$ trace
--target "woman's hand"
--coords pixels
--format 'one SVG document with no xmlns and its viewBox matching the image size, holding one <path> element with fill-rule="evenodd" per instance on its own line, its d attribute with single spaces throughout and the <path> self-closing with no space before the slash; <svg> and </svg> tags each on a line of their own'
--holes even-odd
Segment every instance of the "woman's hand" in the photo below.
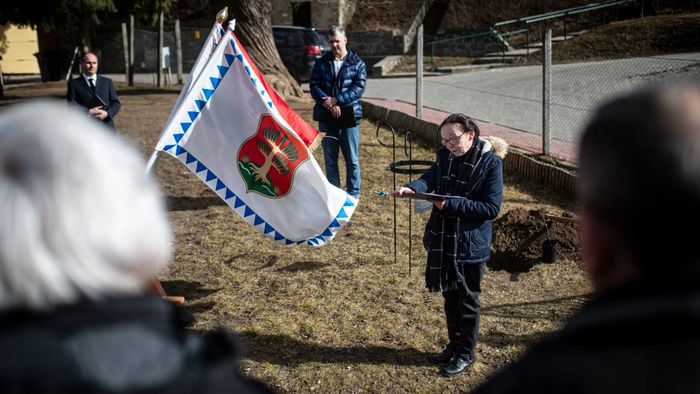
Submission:
<svg viewBox="0 0 700 394">
<path fill-rule="evenodd" d="M 396 190 L 391 192 L 391 195 L 397 197 L 402 197 L 407 194 L 411 194 L 415 193 L 415 191 L 409 188 L 402 186 L 397 189 Z"/>
</svg>

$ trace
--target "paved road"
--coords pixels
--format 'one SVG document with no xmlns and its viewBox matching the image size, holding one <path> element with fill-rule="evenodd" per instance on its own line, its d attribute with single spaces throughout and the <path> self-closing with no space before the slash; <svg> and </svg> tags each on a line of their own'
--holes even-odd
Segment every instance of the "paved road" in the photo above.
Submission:
<svg viewBox="0 0 700 394">
<path fill-rule="evenodd" d="M 613 95 L 653 81 L 700 76 L 700 53 L 683 54 L 559 65 L 552 66 L 552 94 L 551 123 L 552 137 L 571 142 L 576 142 L 581 128 L 600 102 Z M 424 106 L 448 112 L 461 112 L 481 120 L 536 134 L 541 134 L 542 110 L 542 66 L 499 68 L 469 73 L 424 78 Z M 365 97 L 401 100 L 415 104 L 415 78 L 397 78 L 393 79 L 372 79 L 368 81 Z"/>
</svg>

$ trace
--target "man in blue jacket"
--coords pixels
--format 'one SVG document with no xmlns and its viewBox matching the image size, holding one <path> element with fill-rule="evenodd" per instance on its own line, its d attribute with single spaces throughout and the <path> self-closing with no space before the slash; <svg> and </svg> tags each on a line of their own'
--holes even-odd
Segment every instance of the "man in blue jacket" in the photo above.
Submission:
<svg viewBox="0 0 700 394">
<path fill-rule="evenodd" d="M 340 187 L 338 163 L 338 152 L 342 151 L 346 166 L 346 191 L 355 198 L 360 198 L 360 173 L 358 152 L 359 148 L 359 121 L 362 116 L 362 109 L 359 101 L 365 90 L 367 73 L 365 64 L 353 50 L 347 49 L 347 38 L 343 28 L 334 26 L 329 29 L 329 39 L 332 50 L 316 61 L 313 68 L 310 83 L 310 92 L 316 102 L 313 112 L 313 119 L 319 122 L 319 130 L 325 133 L 322 143 L 327 180 L 333 185 Z"/>
<path fill-rule="evenodd" d="M 444 350 L 430 359 L 433 363 L 448 364 L 441 369 L 444 376 L 455 376 L 464 372 L 474 361 L 480 314 L 480 284 L 484 271 L 484 265 L 489 258 L 492 235 L 491 221 L 498 215 L 501 205 L 503 188 L 501 155 L 505 154 L 505 144 L 503 140 L 479 138 L 479 129 L 472 119 L 462 114 L 454 114 L 447 117 L 438 128 L 443 146 L 437 153 L 437 159 L 430 169 L 418 179 L 392 192 L 394 196 L 403 197 L 408 194 L 430 192 L 453 197 L 448 199 L 431 200 L 434 206 L 426 226 L 424 238 L 424 246 L 428 252 L 426 272 L 426 285 L 430 291 L 442 291 L 449 341 Z"/>
</svg>

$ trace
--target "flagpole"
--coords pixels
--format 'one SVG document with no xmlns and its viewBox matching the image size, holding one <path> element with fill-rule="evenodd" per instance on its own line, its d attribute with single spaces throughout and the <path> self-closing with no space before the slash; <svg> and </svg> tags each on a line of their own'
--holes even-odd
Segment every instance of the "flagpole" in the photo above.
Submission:
<svg viewBox="0 0 700 394">
<path fill-rule="evenodd" d="M 157 276 L 154 276 L 149 283 L 150 290 L 165 299 L 174 303 L 180 304 L 184 304 L 185 300 L 184 296 L 169 296 L 162 286 L 162 285 Z M 172 111 L 166 124 L 166 126 L 169 122 L 184 95 L 185 90 L 189 90 L 189 88 L 197 76 L 191 72 L 188 80 L 183 88 L 183 91 L 178 98 L 177 102 Z M 159 151 L 157 148 L 158 144 L 155 147 L 147 163 L 145 171 L 147 176 L 150 175 L 159 157 Z M 228 15 L 228 7 L 226 7 L 217 13 L 216 22 L 219 26 L 225 21 Z M 165 131 L 165 128 L 159 137 L 158 142 L 160 140 Z M 229 27 L 235 26 L 235 21 L 233 25 L 229 24 Z"/>
<path fill-rule="evenodd" d="M 145 169 L 146 175 L 150 175 L 151 172 L 155 165 L 158 158 L 158 150 L 154 149 L 147 163 L 146 170 Z"/>
</svg>

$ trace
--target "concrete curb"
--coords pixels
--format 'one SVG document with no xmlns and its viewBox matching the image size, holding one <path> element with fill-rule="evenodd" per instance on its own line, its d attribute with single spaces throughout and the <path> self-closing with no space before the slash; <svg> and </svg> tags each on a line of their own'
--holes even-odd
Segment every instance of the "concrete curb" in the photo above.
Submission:
<svg viewBox="0 0 700 394">
<path fill-rule="evenodd" d="M 381 106 L 361 100 L 362 107 L 366 118 L 379 123 L 384 122 L 388 123 L 395 128 L 398 133 L 403 133 L 408 130 L 411 131 L 412 137 L 420 140 L 421 142 L 430 146 L 439 147 L 439 139 L 437 131 L 438 124 L 422 120 L 399 111 L 391 110 Z"/>
</svg>

